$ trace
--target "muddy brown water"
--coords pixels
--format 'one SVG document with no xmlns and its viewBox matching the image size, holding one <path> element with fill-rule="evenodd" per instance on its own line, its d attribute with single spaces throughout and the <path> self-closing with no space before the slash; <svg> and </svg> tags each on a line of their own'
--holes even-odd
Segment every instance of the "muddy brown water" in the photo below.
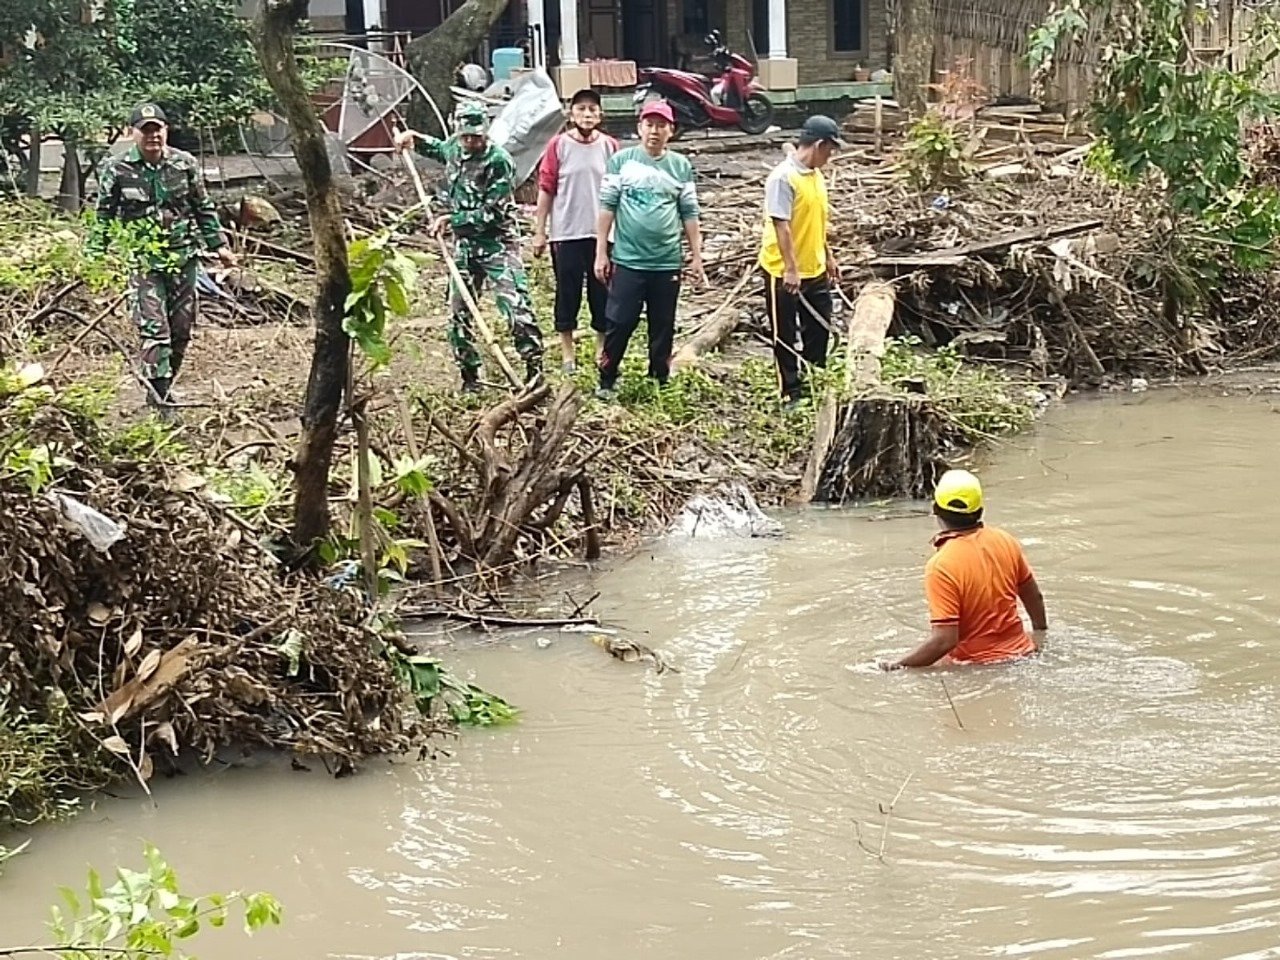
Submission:
<svg viewBox="0 0 1280 960">
<path fill-rule="evenodd" d="M 992 518 L 1022 537 L 1047 592 L 1052 644 L 1039 663 L 949 670 L 943 675 L 965 729 L 959 729 L 937 674 L 878 674 L 866 663 L 919 640 L 924 617 L 919 581 L 931 520 L 897 506 L 784 514 L 786 540 L 663 543 L 599 576 L 601 614 L 640 631 L 683 669 L 661 677 L 611 659 L 581 636 L 551 633 L 547 649 L 530 633 L 462 647 L 449 658 L 526 711 L 518 729 L 467 734 L 439 762 L 378 765 L 344 782 L 264 766 L 160 784 L 157 806 L 134 797 L 105 801 L 72 823 L 37 832 L 34 847 L 0 878 L 0 944 L 34 940 L 57 883 L 80 883 L 87 864 L 137 863 L 143 840 L 160 845 L 189 889 L 267 888 L 286 903 L 286 926 L 248 941 L 234 931 L 209 931 L 196 943 L 204 960 L 247 957 L 558 958 L 958 958 L 1280 958 L 1280 697 L 1280 597 L 1276 572 L 1280 417 L 1272 399 L 1159 393 L 1067 405 L 984 467 Z M 879 810 L 900 792 L 886 835 Z"/>
</svg>

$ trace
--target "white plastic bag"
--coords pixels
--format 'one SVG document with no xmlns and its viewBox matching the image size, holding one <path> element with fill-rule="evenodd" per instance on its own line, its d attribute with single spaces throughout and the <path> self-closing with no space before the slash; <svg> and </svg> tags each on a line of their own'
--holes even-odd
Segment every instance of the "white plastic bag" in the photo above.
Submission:
<svg viewBox="0 0 1280 960">
<path fill-rule="evenodd" d="M 68 529 L 85 537 L 97 552 L 105 554 L 117 542 L 125 536 L 125 527 L 91 507 L 61 493 L 50 493 L 50 498 L 59 508 L 63 524 Z"/>
<path fill-rule="evenodd" d="M 670 534 L 697 539 L 719 539 L 733 537 L 781 537 L 784 531 L 781 523 L 763 513 L 749 489 L 741 483 L 729 483 L 722 486 L 710 495 L 699 494 L 690 499 L 670 527 Z"/>
<path fill-rule="evenodd" d="M 563 129 L 565 118 L 564 111 L 555 85 L 544 70 L 536 70 L 518 77 L 513 86 L 511 99 L 505 103 L 491 125 L 490 136 L 493 141 L 505 148 L 512 157 L 517 171 L 516 184 L 523 184 L 535 169 L 552 137 Z"/>
</svg>

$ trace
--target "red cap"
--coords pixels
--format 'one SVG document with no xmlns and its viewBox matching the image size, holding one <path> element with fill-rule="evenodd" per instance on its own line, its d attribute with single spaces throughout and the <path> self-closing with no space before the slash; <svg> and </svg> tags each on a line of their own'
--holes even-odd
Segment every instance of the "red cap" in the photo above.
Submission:
<svg viewBox="0 0 1280 960">
<path fill-rule="evenodd" d="M 665 100 L 654 100 L 646 103 L 641 110 L 639 117 L 642 120 L 648 117 L 656 117 L 664 120 L 668 123 L 674 126 L 675 122 L 673 111 L 669 103 Z"/>
</svg>

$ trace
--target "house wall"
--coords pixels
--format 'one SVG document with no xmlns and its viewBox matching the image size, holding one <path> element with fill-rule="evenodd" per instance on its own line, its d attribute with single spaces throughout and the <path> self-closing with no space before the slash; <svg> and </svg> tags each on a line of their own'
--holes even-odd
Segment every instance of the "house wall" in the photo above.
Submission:
<svg viewBox="0 0 1280 960">
<path fill-rule="evenodd" d="M 1007 6 L 995 0 L 937 0 L 937 36 L 933 63 L 937 72 L 954 70 L 966 73 L 982 86 L 987 96 L 1035 97 L 1048 107 L 1070 115 L 1088 104 L 1098 65 L 1098 55 L 1104 45 L 1099 16 L 1092 17 L 1083 41 L 1069 46 L 1054 58 L 1054 68 L 1041 88 L 1036 89 L 1026 57 L 1030 32 L 1046 18 L 1050 5 L 1046 0 Z M 1217 3 L 1215 15 L 1196 19 L 1189 39 L 1198 56 L 1207 59 L 1226 57 L 1228 65 L 1234 65 L 1242 54 L 1241 43 L 1266 10 L 1255 5 Z M 1267 87 L 1280 92 L 1280 67 L 1275 68 Z"/>
<path fill-rule="evenodd" d="M 854 52 L 836 52 L 833 48 L 833 0 L 787 0 L 787 53 L 798 61 L 798 80 L 802 84 L 852 80 L 855 67 L 862 65 L 873 71 L 888 67 L 888 37 L 887 6 L 884 0 L 863 0 L 863 48 Z M 735 50 L 750 51 L 753 10 L 751 0 L 726 0 L 723 9 L 726 42 Z M 765 56 L 768 50 L 760 49 L 760 55 Z M 757 44 L 763 46 L 760 38 L 754 38 Z"/>
</svg>

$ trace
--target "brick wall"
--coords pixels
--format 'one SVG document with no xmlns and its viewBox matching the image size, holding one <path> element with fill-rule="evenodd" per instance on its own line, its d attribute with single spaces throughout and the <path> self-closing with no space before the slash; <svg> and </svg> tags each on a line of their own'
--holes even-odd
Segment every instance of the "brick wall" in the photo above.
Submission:
<svg viewBox="0 0 1280 960">
<path fill-rule="evenodd" d="M 887 16 L 885 0 L 863 0 L 863 50 L 850 53 L 835 53 L 832 46 L 832 0 L 787 0 L 788 54 L 798 60 L 799 82 L 805 84 L 852 80 L 855 66 L 861 63 L 872 71 L 887 67 Z M 752 23 L 752 0 L 729 0 L 725 6 L 726 40 L 733 49 L 749 51 L 748 33 Z M 761 50 L 762 57 L 768 51 Z"/>
</svg>

